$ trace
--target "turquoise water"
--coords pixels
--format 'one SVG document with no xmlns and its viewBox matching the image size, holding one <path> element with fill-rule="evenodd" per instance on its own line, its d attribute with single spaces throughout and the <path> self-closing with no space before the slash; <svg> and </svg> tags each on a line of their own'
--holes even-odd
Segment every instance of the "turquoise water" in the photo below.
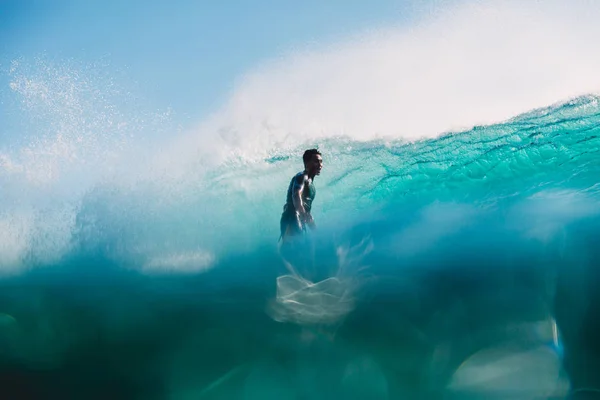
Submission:
<svg viewBox="0 0 600 400">
<path fill-rule="evenodd" d="M 0 361 L 2 390 L 12 398 L 127 399 L 562 399 L 577 389 L 599 387 L 600 355 L 597 348 L 600 215 L 599 98 L 589 95 L 528 112 L 505 122 L 413 142 L 386 140 L 357 141 L 335 137 L 242 155 L 215 162 L 204 156 L 182 162 L 157 140 L 152 147 L 139 137 L 146 131 L 167 131 L 163 117 L 134 118 L 114 108 L 68 101 L 74 97 L 60 85 L 63 101 L 50 103 L 27 97 L 26 112 L 42 121 L 48 129 L 2 148 L 0 163 L 1 202 Z M 317 195 L 313 208 L 318 228 L 294 248 L 278 248 L 279 218 L 289 180 L 300 168 L 303 149 L 319 146 L 326 166 L 316 181 Z M 16 80 L 15 92 L 24 93 L 27 82 Z"/>
</svg>

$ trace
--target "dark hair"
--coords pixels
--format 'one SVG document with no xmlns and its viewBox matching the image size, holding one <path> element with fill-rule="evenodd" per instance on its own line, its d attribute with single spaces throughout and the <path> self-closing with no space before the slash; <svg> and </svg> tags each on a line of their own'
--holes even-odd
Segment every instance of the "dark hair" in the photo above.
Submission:
<svg viewBox="0 0 600 400">
<path fill-rule="evenodd" d="M 306 164 L 311 161 L 312 158 L 317 155 L 321 155 L 321 153 L 316 149 L 309 149 L 305 151 L 303 155 L 303 160 L 304 164 Z"/>
</svg>

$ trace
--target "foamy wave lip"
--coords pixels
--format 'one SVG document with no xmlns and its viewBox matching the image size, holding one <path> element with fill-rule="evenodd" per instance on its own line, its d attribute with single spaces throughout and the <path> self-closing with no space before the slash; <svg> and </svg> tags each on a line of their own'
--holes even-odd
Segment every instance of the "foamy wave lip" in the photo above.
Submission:
<svg viewBox="0 0 600 400">
<path fill-rule="evenodd" d="M 485 1 L 481 2 L 461 2 L 450 7 L 434 6 L 435 14 L 415 22 L 412 26 L 377 29 L 345 39 L 296 51 L 258 66 L 241 77 L 228 102 L 187 137 L 181 138 L 174 151 L 180 158 L 183 153 L 196 160 L 200 151 L 217 160 L 239 157 L 258 160 L 266 157 L 271 149 L 293 148 L 333 137 L 348 137 L 354 140 L 399 139 L 410 141 L 437 137 L 445 132 L 467 130 L 474 126 L 500 122 L 527 111 L 570 98 L 600 91 L 600 56 L 591 50 L 600 34 L 597 23 L 599 9 L 578 1 L 566 3 L 548 2 Z"/>
<path fill-rule="evenodd" d="M 183 274 L 204 272 L 210 269 L 215 263 L 215 256 L 207 251 L 201 250 L 190 252 L 179 252 L 161 256 L 151 257 L 143 266 L 142 271 L 146 273 L 156 274 L 167 273 L 181 273 Z"/>
</svg>

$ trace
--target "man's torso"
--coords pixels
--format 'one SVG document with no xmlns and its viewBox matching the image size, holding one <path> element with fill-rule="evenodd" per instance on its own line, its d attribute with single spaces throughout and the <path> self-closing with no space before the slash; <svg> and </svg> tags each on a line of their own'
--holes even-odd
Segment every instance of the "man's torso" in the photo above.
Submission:
<svg viewBox="0 0 600 400">
<path fill-rule="evenodd" d="M 295 208 L 293 204 L 293 193 L 303 186 L 301 194 L 302 201 L 306 212 L 310 213 L 313 201 L 315 197 L 316 193 L 316 189 L 314 185 L 312 180 L 306 176 L 303 172 L 298 172 L 292 179 L 289 185 L 287 193 L 286 206 L 285 206 L 287 211 L 295 211 Z"/>
</svg>

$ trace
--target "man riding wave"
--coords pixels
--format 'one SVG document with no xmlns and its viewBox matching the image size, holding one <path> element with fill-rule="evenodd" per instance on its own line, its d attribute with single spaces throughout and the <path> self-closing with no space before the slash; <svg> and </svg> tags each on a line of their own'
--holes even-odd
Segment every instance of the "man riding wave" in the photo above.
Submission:
<svg viewBox="0 0 600 400">
<path fill-rule="evenodd" d="M 316 175 L 319 175 L 323 166 L 323 162 L 321 154 L 317 149 L 310 149 L 305 151 L 303 155 L 304 171 L 297 173 L 291 180 L 288 188 L 286 202 L 283 208 L 280 223 L 281 233 L 280 240 L 287 241 L 306 232 L 307 225 L 313 229 L 316 227 L 314 220 L 311 214 L 312 204 L 316 194 L 316 189 L 313 182 Z"/>
</svg>

